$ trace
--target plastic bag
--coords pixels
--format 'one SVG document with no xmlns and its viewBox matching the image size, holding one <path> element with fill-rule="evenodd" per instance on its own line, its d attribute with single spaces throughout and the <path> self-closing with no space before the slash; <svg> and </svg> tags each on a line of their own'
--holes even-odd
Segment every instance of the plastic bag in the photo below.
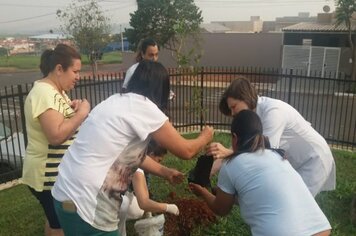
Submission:
<svg viewBox="0 0 356 236">
<path fill-rule="evenodd" d="M 136 196 L 132 193 L 134 192 L 126 192 L 125 196 L 126 196 L 130 199 L 130 203 L 127 212 L 127 219 L 138 219 L 142 218 L 144 214 L 144 210 L 141 209 L 138 204 Z"/>
<path fill-rule="evenodd" d="M 188 182 L 190 182 L 198 184 L 204 187 L 209 188 L 211 187 L 210 176 L 210 174 L 214 160 L 212 156 L 203 155 L 198 158 L 198 159 L 195 166 L 189 173 L 188 178 Z"/>
<path fill-rule="evenodd" d="M 165 219 L 163 214 L 159 214 L 161 215 L 151 216 L 147 218 L 136 221 L 134 225 L 135 230 L 138 234 L 140 236 L 163 236 L 164 225 Z"/>
<path fill-rule="evenodd" d="M 126 236 L 126 220 L 131 219 L 138 219 L 142 217 L 144 213 L 144 211 L 143 210 L 139 208 L 137 200 L 133 192 L 127 191 L 123 197 L 119 212 L 119 219 L 118 230 L 121 236 Z"/>
</svg>

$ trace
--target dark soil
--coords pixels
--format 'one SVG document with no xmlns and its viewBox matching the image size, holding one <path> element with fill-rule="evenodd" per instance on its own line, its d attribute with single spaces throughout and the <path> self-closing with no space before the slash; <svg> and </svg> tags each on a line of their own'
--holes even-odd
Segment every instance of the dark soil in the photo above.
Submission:
<svg viewBox="0 0 356 236">
<path fill-rule="evenodd" d="M 193 229 L 198 226 L 202 226 L 207 225 L 216 221 L 217 220 L 215 215 L 204 201 L 194 198 L 186 198 L 182 199 L 176 198 L 175 193 L 171 192 L 169 196 L 170 200 L 169 201 L 177 205 L 179 209 L 180 213 L 177 217 L 171 214 L 166 214 L 165 217 L 164 235 L 169 236 L 189 236 Z"/>
</svg>

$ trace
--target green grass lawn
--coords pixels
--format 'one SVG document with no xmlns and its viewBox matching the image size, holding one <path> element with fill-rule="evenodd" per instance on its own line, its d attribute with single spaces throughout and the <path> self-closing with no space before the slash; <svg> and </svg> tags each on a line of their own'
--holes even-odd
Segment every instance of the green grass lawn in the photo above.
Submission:
<svg viewBox="0 0 356 236">
<path fill-rule="evenodd" d="M 351 202 L 356 193 L 356 153 L 338 150 L 333 150 L 337 168 L 337 190 L 330 192 L 324 192 L 318 195 L 316 199 L 322 209 L 328 218 L 333 228 L 332 236 L 345 236 L 356 235 L 356 225 L 352 225 L 350 215 Z M 0 192 L 0 207 L 1 211 L 0 222 L 0 236 L 16 235 L 29 236 L 43 235 L 44 216 L 39 204 L 25 185 L 19 185 Z M 219 218 L 217 223 L 207 226 L 197 226 L 191 234 L 191 236 L 212 235 L 232 235 L 245 236 L 250 235 L 248 226 L 244 224 L 239 214 L 238 206 L 235 206 L 229 217 Z M 175 192 L 177 198 L 187 198 L 194 197 L 187 189 L 187 181 L 177 186 L 172 186 L 160 178 L 152 177 L 150 186 L 155 198 L 165 201 L 170 192 Z M 189 161 L 184 161 L 169 155 L 162 161 L 166 166 L 175 167 L 186 174 L 195 164 L 195 160 Z M 224 134 L 215 134 L 215 140 L 220 141 L 228 147 L 230 142 L 228 136 Z M 129 222 L 127 227 L 128 235 L 134 235 L 133 222 Z"/>
<path fill-rule="evenodd" d="M 39 68 L 40 60 L 40 56 L 38 55 L 15 55 L 8 57 L 4 56 L 0 56 L 0 68 L 13 68 L 23 70 L 36 70 Z M 121 52 L 117 51 L 113 51 L 115 52 L 109 52 L 104 54 L 102 58 L 102 60 L 98 61 L 99 63 L 104 64 L 108 64 L 121 63 L 122 61 L 122 56 Z M 85 64 L 89 64 L 87 56 L 83 55 L 82 56 L 82 63 Z"/>
<path fill-rule="evenodd" d="M 24 70 L 38 69 L 39 67 L 40 60 L 40 56 L 30 55 L 13 55 L 13 56 L 6 57 L 8 56 L 0 56 L 0 67 L 2 67 L 7 68 L 7 67 L 19 69 Z"/>
</svg>

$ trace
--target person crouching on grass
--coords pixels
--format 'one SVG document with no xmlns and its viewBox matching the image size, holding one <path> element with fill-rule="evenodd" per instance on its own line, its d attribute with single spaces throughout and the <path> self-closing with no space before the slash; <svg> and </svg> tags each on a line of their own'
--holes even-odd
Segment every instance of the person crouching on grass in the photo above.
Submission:
<svg viewBox="0 0 356 236">
<path fill-rule="evenodd" d="M 144 217 L 144 213 L 169 213 L 175 215 L 179 215 L 179 211 L 178 207 L 174 204 L 163 203 L 152 200 L 152 195 L 149 190 L 150 185 L 149 184 L 150 175 L 146 172 L 139 168 L 138 168 L 134 174 L 132 179 L 132 183 L 127 191 L 123 197 L 123 201 L 120 207 L 119 214 L 119 230 L 120 236 L 126 236 L 126 220 L 129 219 L 136 220 Z M 157 163 L 161 163 L 163 157 L 167 154 L 167 150 L 159 145 L 155 140 L 151 140 L 148 145 L 147 150 L 147 156 L 148 156 Z M 160 168 L 165 168 L 173 172 L 176 170 L 162 166 Z"/>
<path fill-rule="evenodd" d="M 233 119 L 231 127 L 233 154 L 225 159 L 218 176 L 216 197 L 206 189 L 199 185 L 190 183 L 189 187 L 193 193 L 206 201 L 208 205 L 217 215 L 224 216 L 230 212 L 236 199 L 240 207 L 242 219 L 249 225 L 253 236 L 261 235 L 288 236 L 312 235 L 323 236 L 330 235 L 331 227 L 326 217 L 317 204 L 301 177 L 284 157 L 282 150 L 270 149 L 268 138 L 262 135 L 262 122 L 255 112 L 248 110 L 242 110 Z"/>
</svg>

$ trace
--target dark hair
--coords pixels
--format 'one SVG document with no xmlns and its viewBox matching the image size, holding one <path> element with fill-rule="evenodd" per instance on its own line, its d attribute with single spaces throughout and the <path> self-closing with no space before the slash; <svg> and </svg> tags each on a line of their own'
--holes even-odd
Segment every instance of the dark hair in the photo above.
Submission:
<svg viewBox="0 0 356 236">
<path fill-rule="evenodd" d="M 236 135 L 238 139 L 237 148 L 238 148 L 237 153 L 246 152 L 254 152 L 261 149 L 269 148 L 269 142 L 267 147 L 266 144 L 266 139 L 263 135 L 263 131 L 262 124 L 260 119 L 256 113 L 250 110 L 242 110 L 234 117 L 231 126 L 231 133 Z"/>
<path fill-rule="evenodd" d="M 72 47 L 65 44 L 58 44 L 55 49 L 48 49 L 43 52 L 41 56 L 40 69 L 44 77 L 48 76 L 49 73 L 55 69 L 56 65 L 60 64 L 65 72 L 69 67 L 73 65 L 73 59 L 77 59 L 81 60 L 81 57 L 79 53 L 73 48 Z"/>
<path fill-rule="evenodd" d="M 256 89 L 253 86 L 246 78 L 241 77 L 231 82 L 231 83 L 228 88 L 227 88 L 223 94 L 219 104 L 219 109 L 223 114 L 227 115 L 231 115 L 231 111 L 229 107 L 228 106 L 227 101 L 228 97 L 240 100 L 246 103 L 250 110 L 254 110 L 256 108 L 257 104 L 257 98 L 258 98 Z"/>
<path fill-rule="evenodd" d="M 169 93 L 170 91 L 169 75 L 166 69 L 161 63 L 147 60 L 144 60 L 140 62 L 130 80 L 127 87 L 127 92 L 131 92 L 145 96 L 158 106 L 162 111 L 166 112 L 168 104 Z"/>
<path fill-rule="evenodd" d="M 238 114 L 234 116 L 231 126 L 231 133 L 236 135 L 238 140 L 237 141 L 237 150 L 231 155 L 226 158 L 227 162 L 233 158 L 242 153 L 251 152 L 255 152 L 259 150 L 269 149 L 277 153 L 284 159 L 286 159 L 286 154 L 283 149 L 273 148 L 271 146 L 268 137 L 263 135 L 263 130 L 262 123 L 258 115 L 254 111 L 250 110 L 241 110 Z"/>
<path fill-rule="evenodd" d="M 152 155 L 161 157 L 167 154 L 167 149 L 159 145 L 155 140 L 151 139 L 148 145 L 147 150 L 147 155 Z"/>
<path fill-rule="evenodd" d="M 157 46 L 158 48 L 158 45 L 155 40 L 154 40 L 150 38 L 146 38 L 140 42 L 138 46 L 136 58 L 136 62 L 139 62 L 143 60 L 142 54 L 145 54 L 148 47 L 151 46 Z"/>
</svg>

